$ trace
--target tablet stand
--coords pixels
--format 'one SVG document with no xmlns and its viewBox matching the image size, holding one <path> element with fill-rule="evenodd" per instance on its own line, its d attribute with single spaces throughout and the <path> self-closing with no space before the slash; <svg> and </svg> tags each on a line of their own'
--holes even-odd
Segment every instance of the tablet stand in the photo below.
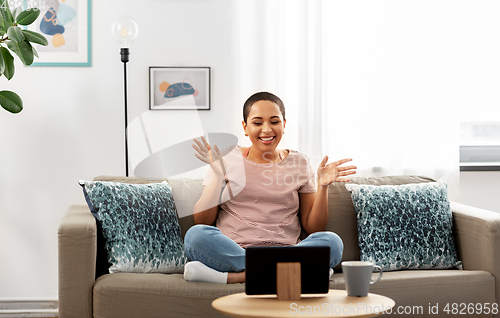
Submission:
<svg viewBox="0 0 500 318">
<path fill-rule="evenodd" d="M 276 267 L 277 287 L 277 296 L 278 300 L 301 300 L 301 262 L 278 262 Z"/>
</svg>

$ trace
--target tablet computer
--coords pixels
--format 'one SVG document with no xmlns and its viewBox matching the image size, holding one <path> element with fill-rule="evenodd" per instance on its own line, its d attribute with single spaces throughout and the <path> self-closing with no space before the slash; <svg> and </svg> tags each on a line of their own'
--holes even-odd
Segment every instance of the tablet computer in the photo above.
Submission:
<svg viewBox="0 0 500 318">
<path fill-rule="evenodd" d="M 301 294 L 315 294 L 328 293 L 329 289 L 330 249 L 331 248 L 327 247 L 284 246 L 286 247 L 250 247 L 246 248 L 246 266 L 245 291 L 247 295 L 257 295 L 276 294 L 276 270 L 278 262 L 300 262 L 301 266 Z"/>
</svg>

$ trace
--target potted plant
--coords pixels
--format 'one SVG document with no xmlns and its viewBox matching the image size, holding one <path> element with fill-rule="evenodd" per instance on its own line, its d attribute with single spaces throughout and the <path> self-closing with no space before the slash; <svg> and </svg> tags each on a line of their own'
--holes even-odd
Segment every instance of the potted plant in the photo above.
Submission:
<svg viewBox="0 0 500 318">
<path fill-rule="evenodd" d="M 0 76 L 3 75 L 9 80 L 14 76 L 15 69 L 14 62 L 14 58 L 11 52 L 15 53 L 24 65 L 31 65 L 38 54 L 32 43 L 39 44 L 45 46 L 48 44 L 47 39 L 39 33 L 21 28 L 32 24 L 38 17 L 41 11 L 37 8 L 32 8 L 23 10 L 21 6 L 11 10 L 8 0 L 0 0 Z M 6 110 L 12 113 L 19 113 L 23 108 L 23 102 L 19 95 L 11 91 L 3 90 L 0 93 L 0 105 Z"/>
</svg>

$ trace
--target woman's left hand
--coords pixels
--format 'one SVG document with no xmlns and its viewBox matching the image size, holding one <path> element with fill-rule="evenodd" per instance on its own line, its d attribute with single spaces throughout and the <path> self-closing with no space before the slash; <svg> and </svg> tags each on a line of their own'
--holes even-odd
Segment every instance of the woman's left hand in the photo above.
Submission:
<svg viewBox="0 0 500 318">
<path fill-rule="evenodd" d="M 317 172 L 318 180 L 318 184 L 325 187 L 329 185 L 334 182 L 348 182 L 351 180 L 347 177 L 348 178 L 344 177 L 350 175 L 357 173 L 356 172 L 357 167 L 353 165 L 347 166 L 340 166 L 344 164 L 344 163 L 352 161 L 352 159 L 344 159 L 340 160 L 327 164 L 328 160 L 328 156 L 325 156 L 319 166 Z"/>
</svg>

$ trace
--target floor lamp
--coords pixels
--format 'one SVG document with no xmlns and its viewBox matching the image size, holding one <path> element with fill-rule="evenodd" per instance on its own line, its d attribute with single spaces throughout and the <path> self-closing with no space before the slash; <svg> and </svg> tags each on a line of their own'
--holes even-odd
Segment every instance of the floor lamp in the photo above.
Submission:
<svg viewBox="0 0 500 318">
<path fill-rule="evenodd" d="M 120 52 L 121 56 L 121 60 L 124 66 L 124 103 L 125 133 L 125 164 L 126 176 L 129 177 L 128 149 L 127 126 L 128 126 L 127 109 L 127 81 L 126 64 L 129 60 L 129 48 L 131 43 L 137 38 L 139 30 L 138 25 L 135 20 L 131 18 L 126 16 L 122 16 L 115 20 L 112 26 L 112 32 L 113 36 L 120 44 L 121 49 Z"/>
</svg>

